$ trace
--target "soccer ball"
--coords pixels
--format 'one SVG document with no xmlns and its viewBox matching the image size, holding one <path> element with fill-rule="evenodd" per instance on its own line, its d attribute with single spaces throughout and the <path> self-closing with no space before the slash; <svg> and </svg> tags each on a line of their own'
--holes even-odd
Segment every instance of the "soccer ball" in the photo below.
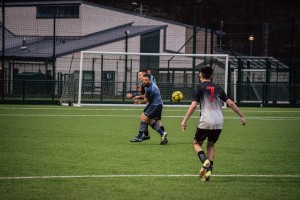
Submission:
<svg viewBox="0 0 300 200">
<path fill-rule="evenodd" d="M 183 100 L 183 96 L 182 92 L 178 91 L 174 91 L 176 92 L 173 92 L 172 97 L 172 102 L 181 102 Z"/>
</svg>

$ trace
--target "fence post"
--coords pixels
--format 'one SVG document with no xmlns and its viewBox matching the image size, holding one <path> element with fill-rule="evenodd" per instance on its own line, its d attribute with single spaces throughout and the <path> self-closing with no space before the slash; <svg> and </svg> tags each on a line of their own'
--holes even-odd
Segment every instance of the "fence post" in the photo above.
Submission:
<svg viewBox="0 0 300 200">
<path fill-rule="evenodd" d="M 230 97 L 231 95 L 231 70 L 230 66 L 231 62 L 229 60 L 228 65 L 228 73 L 227 88 L 227 93 Z"/>
<path fill-rule="evenodd" d="M 125 95 L 126 91 L 126 83 L 124 80 L 123 84 L 122 97 L 122 102 L 125 102 L 125 97 L 126 93 Z"/>
<path fill-rule="evenodd" d="M 103 72 L 103 65 L 104 67 L 103 63 L 104 65 L 103 60 L 103 53 L 101 56 L 101 64 L 100 68 L 101 72 L 101 78 L 100 83 L 101 81 L 100 92 L 100 102 L 102 103 L 103 98 L 104 86 L 103 75 L 104 77 Z"/>
<path fill-rule="evenodd" d="M 270 67 L 271 63 L 269 59 L 267 57 L 266 62 L 266 78 L 265 91 L 264 96 L 263 100 L 264 98 L 264 103 L 267 104 L 268 104 L 268 98 L 270 83 Z"/>
<path fill-rule="evenodd" d="M 23 80 L 23 85 L 22 83 L 23 87 L 22 86 L 23 90 L 23 103 L 25 103 L 25 95 L 26 91 L 25 93 L 26 89 L 26 85 L 25 87 L 26 82 L 27 81 Z"/>
<path fill-rule="evenodd" d="M 243 62 L 241 58 L 238 58 L 238 75 L 237 90 L 237 104 L 239 105 L 241 101 L 242 85 L 242 76 L 243 78 L 242 74 Z"/>
</svg>

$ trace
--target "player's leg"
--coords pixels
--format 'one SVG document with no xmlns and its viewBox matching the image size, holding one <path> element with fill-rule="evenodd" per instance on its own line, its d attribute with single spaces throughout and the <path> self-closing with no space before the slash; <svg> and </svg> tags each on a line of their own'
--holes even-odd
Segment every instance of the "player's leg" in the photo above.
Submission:
<svg viewBox="0 0 300 200">
<path fill-rule="evenodd" d="M 209 166 L 210 166 L 210 162 L 207 158 L 203 149 L 202 144 L 203 146 L 203 142 L 207 137 L 209 132 L 207 131 L 209 130 L 201 129 L 197 128 L 196 131 L 194 139 L 194 149 L 197 154 L 199 159 L 202 164 L 199 173 L 199 177 L 201 180 L 207 171 Z"/>
<path fill-rule="evenodd" d="M 151 105 L 144 113 L 146 116 L 147 114 L 148 119 L 147 123 L 155 130 L 161 135 L 161 143 L 159 144 L 166 144 L 168 143 L 167 138 L 167 132 L 161 129 L 160 124 L 156 123 L 154 119 L 160 118 L 161 117 L 162 109 L 162 105 Z"/>
<path fill-rule="evenodd" d="M 142 140 L 145 140 L 150 139 L 148 127 L 148 125 L 147 125 L 144 132 L 143 133 Z M 149 105 L 147 105 L 144 110 L 143 112 L 145 112 L 147 110 L 148 106 Z"/>
<path fill-rule="evenodd" d="M 164 137 L 162 139 L 160 144 L 161 144 L 163 145 L 168 143 L 167 134 L 167 132 L 166 132 L 164 127 L 161 121 L 163 107 L 162 105 L 161 110 L 158 111 L 156 115 L 155 122 L 159 125 L 160 129 L 164 132 Z"/>
<path fill-rule="evenodd" d="M 207 157 L 210 163 L 209 167 L 208 167 L 206 172 L 203 176 L 201 180 L 204 181 L 209 181 L 210 177 L 212 173 L 214 162 L 215 151 L 214 150 L 214 146 L 217 141 L 222 130 L 218 129 L 219 130 L 211 130 L 209 136 L 208 134 L 208 139 L 206 147 L 207 149 Z"/>
<path fill-rule="evenodd" d="M 166 133 L 164 126 L 163 126 L 161 121 L 159 116 L 159 119 L 155 119 L 155 121 L 158 125 L 162 131 Z M 164 141 L 160 143 L 162 144 L 167 144 L 168 142 L 168 140 L 166 136 L 163 140 Z"/>
<path fill-rule="evenodd" d="M 131 140 L 129 141 L 134 142 L 142 142 L 142 136 L 147 127 L 148 126 L 146 122 L 142 122 L 141 120 L 140 125 L 138 135 L 136 136 Z"/>
<path fill-rule="evenodd" d="M 131 140 L 129 141 L 134 142 L 142 142 L 142 136 L 145 131 L 146 130 L 148 126 L 146 122 L 147 122 L 148 117 L 146 116 L 145 116 L 144 112 L 143 112 L 140 117 L 140 125 L 138 135 L 136 136 Z"/>
<path fill-rule="evenodd" d="M 143 133 L 142 140 L 146 140 L 150 139 L 149 131 L 148 128 L 148 124 L 144 132 Z"/>
<path fill-rule="evenodd" d="M 161 135 L 161 138 L 163 136 L 164 132 L 160 127 L 155 121 L 156 120 L 152 119 L 148 118 L 147 122 L 148 124 L 149 125 L 156 131 Z"/>
<path fill-rule="evenodd" d="M 165 130 L 165 129 L 161 121 L 161 119 L 155 119 L 155 121 L 164 132 Z"/>
<path fill-rule="evenodd" d="M 214 144 L 216 143 L 208 141 L 207 142 L 207 146 L 206 144 L 207 152 L 207 159 L 208 159 L 210 164 L 207 168 L 206 172 L 203 175 L 201 179 L 203 181 L 209 181 L 210 177 L 212 173 L 213 168 L 214 154 Z"/>
</svg>

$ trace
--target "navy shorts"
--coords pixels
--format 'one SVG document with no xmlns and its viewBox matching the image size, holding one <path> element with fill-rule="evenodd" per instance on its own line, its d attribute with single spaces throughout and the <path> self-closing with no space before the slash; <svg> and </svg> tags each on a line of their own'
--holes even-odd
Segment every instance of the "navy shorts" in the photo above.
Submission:
<svg viewBox="0 0 300 200">
<path fill-rule="evenodd" d="M 203 129 L 197 128 L 196 131 L 194 139 L 196 141 L 199 143 L 203 141 L 204 141 L 207 137 L 209 142 L 216 143 L 218 139 L 220 134 L 221 134 L 222 129 L 217 129 L 213 130 L 207 129 Z"/>
<path fill-rule="evenodd" d="M 162 104 L 154 105 L 152 105 L 148 104 L 144 110 L 144 114 L 150 119 L 156 119 L 161 120 L 161 117 L 163 106 Z"/>
</svg>

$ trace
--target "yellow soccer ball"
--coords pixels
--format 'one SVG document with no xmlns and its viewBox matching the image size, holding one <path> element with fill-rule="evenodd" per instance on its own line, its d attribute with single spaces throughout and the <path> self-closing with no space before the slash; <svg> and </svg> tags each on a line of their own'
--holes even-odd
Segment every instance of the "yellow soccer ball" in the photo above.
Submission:
<svg viewBox="0 0 300 200">
<path fill-rule="evenodd" d="M 184 96 L 183 96 L 182 92 L 178 91 L 176 91 L 172 93 L 172 102 L 181 102 L 182 101 Z"/>
</svg>

